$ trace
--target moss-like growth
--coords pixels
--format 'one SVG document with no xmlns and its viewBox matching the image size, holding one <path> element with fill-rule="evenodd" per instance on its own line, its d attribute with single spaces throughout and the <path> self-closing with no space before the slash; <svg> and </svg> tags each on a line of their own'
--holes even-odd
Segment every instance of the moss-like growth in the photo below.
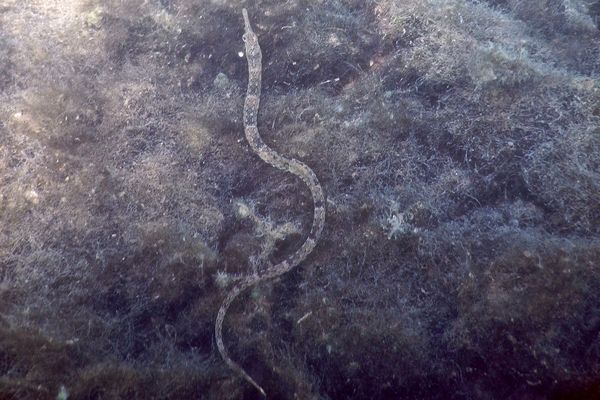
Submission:
<svg viewBox="0 0 600 400">
<path fill-rule="evenodd" d="M 599 379 L 600 206 L 600 76 L 599 72 L 600 6 L 581 0 L 488 1 L 442 0 L 262 1 L 246 3 L 263 50 L 263 95 L 257 122 L 262 138 L 279 152 L 302 160 L 315 171 L 327 195 L 326 229 L 314 253 L 295 271 L 241 295 L 231 308 L 223 329 L 230 352 L 274 399 L 490 398 L 596 398 Z M 44 399 L 117 398 L 256 398 L 256 393 L 222 364 L 213 341 L 214 318 L 227 289 L 239 279 L 293 253 L 309 231 L 312 209 L 310 193 L 299 180 L 260 161 L 244 141 L 242 115 L 247 75 L 239 1 L 165 1 L 76 0 L 60 5 L 9 0 L 0 9 L 0 398 Z"/>
</svg>

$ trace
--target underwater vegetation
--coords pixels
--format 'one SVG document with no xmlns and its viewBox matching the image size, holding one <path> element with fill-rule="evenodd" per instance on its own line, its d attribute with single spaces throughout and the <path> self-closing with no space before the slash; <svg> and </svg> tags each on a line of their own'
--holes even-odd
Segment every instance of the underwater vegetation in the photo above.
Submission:
<svg viewBox="0 0 600 400">
<path fill-rule="evenodd" d="M 260 160 L 245 142 L 243 112 L 248 76 L 241 9 L 247 8 L 262 49 L 262 91 L 257 125 L 265 142 L 283 156 L 300 160 L 315 171 L 326 195 L 326 224 L 315 250 L 295 270 L 242 292 L 228 311 L 223 332 L 230 356 L 274 399 L 600 399 L 600 45 L 600 2 L 589 0 L 324 0 L 258 1 L 200 0 L 3 0 L 0 9 L 0 399 L 258 399 L 261 395 L 222 361 L 213 336 L 215 317 L 224 298 L 235 283 L 294 254 L 310 232 L 313 209 L 312 193 L 299 179 Z"/>
</svg>

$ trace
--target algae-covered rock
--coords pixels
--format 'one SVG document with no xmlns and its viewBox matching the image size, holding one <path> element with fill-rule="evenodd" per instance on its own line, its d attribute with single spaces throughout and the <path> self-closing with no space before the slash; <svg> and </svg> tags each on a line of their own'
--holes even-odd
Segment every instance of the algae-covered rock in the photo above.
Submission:
<svg viewBox="0 0 600 400">
<path fill-rule="evenodd" d="M 314 251 L 293 271 L 241 293 L 228 311 L 223 332 L 229 354 L 275 399 L 597 399 L 600 379 L 600 205 L 600 4 L 581 0 L 484 1 L 442 0 L 203 1 L 86 0 L 26 2 L 7 0 L 0 9 L 0 398 L 255 399 L 260 395 L 221 360 L 213 337 L 218 307 L 234 285 L 293 255 L 310 232 L 313 208 L 311 192 L 301 180 L 262 161 L 245 140 L 243 114 L 248 77 L 241 6 L 246 7 L 262 49 L 262 91 L 257 127 L 264 142 L 282 155 L 302 161 L 316 173 L 326 195 L 325 228 Z"/>
</svg>

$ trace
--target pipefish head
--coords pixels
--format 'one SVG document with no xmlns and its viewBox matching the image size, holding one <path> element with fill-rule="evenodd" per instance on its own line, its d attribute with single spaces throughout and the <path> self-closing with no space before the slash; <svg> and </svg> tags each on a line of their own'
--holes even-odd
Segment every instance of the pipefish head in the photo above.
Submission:
<svg viewBox="0 0 600 400">
<path fill-rule="evenodd" d="M 243 7 L 242 12 L 244 20 L 245 30 L 242 38 L 245 43 L 245 46 L 247 57 L 256 56 L 260 55 L 260 49 L 257 36 L 254 32 L 251 26 L 247 10 Z"/>
</svg>

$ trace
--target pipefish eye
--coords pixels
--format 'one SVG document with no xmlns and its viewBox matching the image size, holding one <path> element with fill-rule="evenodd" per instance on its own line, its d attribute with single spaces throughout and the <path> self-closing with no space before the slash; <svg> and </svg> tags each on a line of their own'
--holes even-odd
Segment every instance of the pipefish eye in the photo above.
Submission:
<svg viewBox="0 0 600 400">
<path fill-rule="evenodd" d="M 247 42 L 248 38 L 248 34 L 246 33 L 245 32 L 242 36 L 242 38 L 243 42 Z"/>
</svg>

